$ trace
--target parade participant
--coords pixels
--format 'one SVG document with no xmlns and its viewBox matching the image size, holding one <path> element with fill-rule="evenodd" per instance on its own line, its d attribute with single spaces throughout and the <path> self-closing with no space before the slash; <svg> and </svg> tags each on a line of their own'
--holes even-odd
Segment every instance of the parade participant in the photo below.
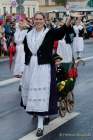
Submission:
<svg viewBox="0 0 93 140">
<path fill-rule="evenodd" d="M 4 52 L 7 52 L 7 45 L 5 35 L 5 33 L 2 33 L 2 45 Z"/>
<path fill-rule="evenodd" d="M 71 63 L 72 61 L 72 56 L 73 58 L 72 54 L 72 50 L 71 43 L 73 42 L 73 38 L 75 34 L 74 29 L 73 31 L 73 27 L 74 26 L 70 25 L 67 30 L 65 35 L 64 38 L 58 41 L 57 54 L 61 56 L 63 58 L 62 62 L 65 63 Z"/>
<path fill-rule="evenodd" d="M 24 38 L 27 33 L 27 31 L 28 30 L 24 29 L 24 21 L 22 18 L 19 22 L 18 26 L 16 27 L 16 31 L 14 35 L 14 40 L 16 44 L 16 54 L 15 63 L 14 67 L 13 74 L 15 77 L 20 78 L 20 79 L 19 91 L 21 91 L 22 80 L 21 76 L 22 78 L 22 74 L 24 70 L 24 66 L 25 58 L 24 47 L 23 42 Z"/>
<path fill-rule="evenodd" d="M 50 29 L 46 28 L 45 23 L 45 19 L 46 19 L 43 13 L 39 12 L 34 15 L 34 26 L 32 30 L 27 34 L 24 40 L 25 60 L 25 68 L 23 76 L 22 93 L 22 97 L 23 105 L 26 110 L 29 114 L 36 114 L 38 118 L 37 131 L 36 136 L 38 136 L 38 137 L 43 135 L 43 128 L 44 130 L 43 123 L 44 117 L 48 115 L 57 114 L 57 101 L 56 82 L 56 78 L 55 67 L 53 62 L 52 53 L 54 40 L 60 40 L 65 34 L 70 21 L 70 17 L 66 24 L 62 27 L 58 29 L 53 29 L 55 28 Z"/>
<path fill-rule="evenodd" d="M 73 27 L 75 32 L 75 36 L 73 42 L 73 50 L 76 54 L 77 55 L 77 59 L 80 59 L 81 57 L 81 55 L 84 50 L 84 42 L 83 38 L 84 32 L 84 28 L 82 24 L 81 19 L 78 17 L 76 21 L 76 25 L 73 26 L 75 27 Z"/>
<path fill-rule="evenodd" d="M 10 44 L 8 48 L 9 58 L 10 69 L 11 71 L 13 60 L 14 55 L 15 56 L 16 51 L 16 47 L 14 41 L 14 40 L 15 39 L 11 38 Z"/>
<path fill-rule="evenodd" d="M 5 48 L 2 48 L 3 42 L 2 41 L 3 35 L 5 30 L 4 29 L 3 24 L 4 23 L 0 22 L 0 56 L 2 56 L 2 50 Z"/>
<path fill-rule="evenodd" d="M 73 38 L 75 34 L 73 28 L 73 27 L 74 26 L 70 25 L 67 30 L 65 35 L 64 38 L 58 41 L 57 53 L 62 59 L 63 57 L 62 63 L 61 63 L 59 68 L 62 69 L 62 70 L 64 74 L 63 75 L 67 75 L 68 71 L 70 68 L 72 64 L 72 62 L 73 58 L 72 60 L 73 57 L 71 43 L 73 42 Z M 63 76 L 61 75 L 62 76 L 58 76 L 62 79 L 61 77 Z M 64 76 L 63 81 L 65 77 L 66 79 L 66 76 Z M 60 73 L 62 74 L 62 72 Z"/>
</svg>

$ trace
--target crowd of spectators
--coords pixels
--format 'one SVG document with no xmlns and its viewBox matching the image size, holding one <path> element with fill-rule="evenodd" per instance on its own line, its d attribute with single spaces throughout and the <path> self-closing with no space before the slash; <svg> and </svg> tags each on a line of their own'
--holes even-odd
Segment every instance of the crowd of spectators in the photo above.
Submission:
<svg viewBox="0 0 93 140">
<path fill-rule="evenodd" d="M 7 56 L 8 56 L 9 52 L 8 52 L 10 45 L 11 41 L 15 40 L 14 39 L 14 34 L 16 30 L 17 22 L 18 24 L 18 19 L 14 18 L 13 19 L 9 18 L 7 18 L 2 21 L 4 22 L 0 22 L 0 57 Z M 46 22 L 46 26 L 50 28 L 56 28 L 60 27 L 60 25 L 64 24 L 64 23 L 66 19 L 66 16 L 64 19 L 60 18 L 55 18 L 51 20 L 50 19 L 48 20 L 47 18 Z M 89 38 L 90 34 L 90 26 L 87 27 L 87 25 L 85 28 L 85 33 L 84 37 L 87 38 Z M 24 20 L 26 21 L 26 25 L 28 25 L 28 27 L 32 26 L 33 22 L 32 18 L 25 18 Z M 75 20 L 76 18 L 73 18 L 72 23 L 74 26 Z M 93 24 L 92 26 L 92 30 L 91 35 L 93 35 Z M 86 24 L 83 22 L 85 24 L 86 26 Z M 27 29 L 27 26 L 26 27 Z"/>
<path fill-rule="evenodd" d="M 0 22 L 0 57 L 7 56 L 9 55 L 9 51 L 10 43 L 13 42 L 14 42 L 14 34 L 16 30 L 19 20 L 23 19 L 24 18 L 20 16 L 20 18 L 19 19 L 15 19 L 14 17 L 13 21 L 11 18 L 7 18 L 2 21 L 4 22 Z M 26 18 L 24 19 L 26 23 L 26 25 L 27 23 L 29 27 L 31 22 L 32 22 L 30 18 Z"/>
</svg>

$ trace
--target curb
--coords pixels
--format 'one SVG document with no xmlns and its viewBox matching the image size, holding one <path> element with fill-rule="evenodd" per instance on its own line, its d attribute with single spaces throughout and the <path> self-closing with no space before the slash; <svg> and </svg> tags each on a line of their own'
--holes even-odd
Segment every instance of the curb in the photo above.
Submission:
<svg viewBox="0 0 93 140">
<path fill-rule="evenodd" d="M 0 58 L 0 62 L 4 62 L 9 61 L 9 58 Z"/>
<path fill-rule="evenodd" d="M 20 79 L 18 78 L 11 78 L 6 80 L 0 81 L 0 87 L 4 86 L 18 82 Z"/>
</svg>

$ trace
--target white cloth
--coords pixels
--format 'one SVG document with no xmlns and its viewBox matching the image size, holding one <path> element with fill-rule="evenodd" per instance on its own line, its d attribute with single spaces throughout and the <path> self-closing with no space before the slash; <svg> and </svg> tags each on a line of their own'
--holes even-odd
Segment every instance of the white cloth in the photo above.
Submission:
<svg viewBox="0 0 93 140">
<path fill-rule="evenodd" d="M 43 130 L 43 123 L 44 117 L 42 116 L 38 116 L 38 123 L 37 130 L 39 128 Z"/>
<path fill-rule="evenodd" d="M 57 54 L 63 58 L 62 62 L 65 63 L 73 62 L 72 61 L 72 50 L 71 45 L 66 43 L 64 39 L 60 40 L 58 42 Z"/>
<path fill-rule="evenodd" d="M 40 32 L 38 32 L 34 29 L 27 34 L 27 40 L 28 46 L 31 51 L 33 55 L 31 57 L 30 64 L 26 66 L 25 65 L 25 70 L 23 76 L 23 84 L 22 95 L 23 103 L 26 107 L 26 111 L 41 112 L 49 111 L 48 110 L 49 106 L 50 88 L 50 82 L 51 78 L 50 73 L 50 64 L 38 65 L 37 56 L 37 52 L 44 39 L 45 36 L 48 31 L 48 29 L 43 30 Z"/>
<path fill-rule="evenodd" d="M 80 52 L 84 50 L 84 42 L 83 37 L 79 37 L 79 30 L 82 30 L 83 28 L 83 26 L 81 25 L 78 26 L 76 25 L 73 27 L 76 34 L 76 37 L 74 37 L 73 42 L 73 51 L 76 52 Z"/>
<path fill-rule="evenodd" d="M 27 31 L 28 30 L 22 30 L 22 31 L 19 29 L 15 32 L 14 37 L 16 45 L 16 50 L 15 63 L 13 73 L 13 75 L 22 75 L 23 70 L 24 72 L 24 66 L 25 58 L 24 47 L 23 42 L 25 35 L 26 37 Z"/>
</svg>

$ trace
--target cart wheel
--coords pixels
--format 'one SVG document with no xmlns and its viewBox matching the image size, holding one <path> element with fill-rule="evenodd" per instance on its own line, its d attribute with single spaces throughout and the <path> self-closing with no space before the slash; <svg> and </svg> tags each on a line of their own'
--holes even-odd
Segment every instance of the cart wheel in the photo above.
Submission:
<svg viewBox="0 0 93 140">
<path fill-rule="evenodd" d="M 73 110 L 74 106 L 74 95 L 72 91 L 70 92 L 69 92 L 66 98 L 66 104 L 67 110 L 70 114 Z"/>
<path fill-rule="evenodd" d="M 59 114 L 62 118 L 63 117 L 66 115 L 66 103 L 65 99 L 61 99 L 59 102 L 59 108 L 58 112 L 59 110 Z"/>
</svg>

